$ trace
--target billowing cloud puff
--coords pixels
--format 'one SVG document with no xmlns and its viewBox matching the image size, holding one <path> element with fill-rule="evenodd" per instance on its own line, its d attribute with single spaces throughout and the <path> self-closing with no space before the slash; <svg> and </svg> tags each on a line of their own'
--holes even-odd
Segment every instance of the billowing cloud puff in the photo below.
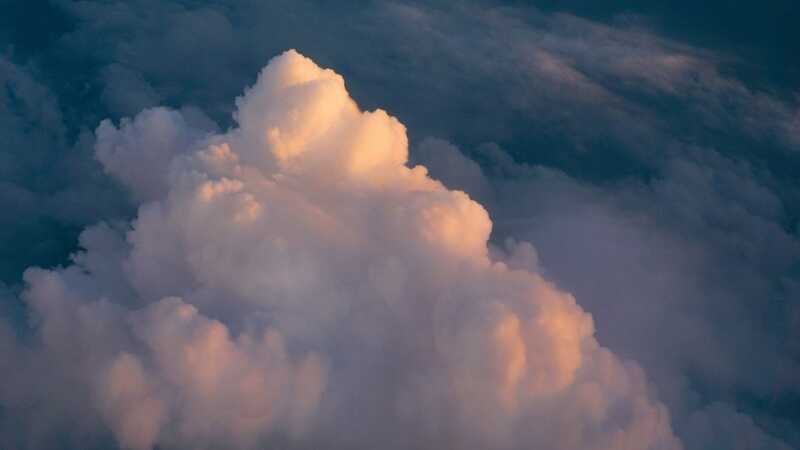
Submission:
<svg viewBox="0 0 800 450">
<path fill-rule="evenodd" d="M 517 163 L 497 145 L 487 145 L 475 150 L 476 157 L 489 162 L 485 171 L 448 142 L 431 139 L 420 144 L 416 158 L 447 184 L 489 198 L 496 242 L 510 236 L 531 240 L 536 252 L 519 252 L 527 266 L 536 266 L 559 284 L 573 291 L 596 320 L 598 339 L 618 354 L 633 358 L 644 367 L 671 414 L 673 427 L 689 449 L 732 448 L 740 441 L 750 449 L 795 448 L 789 423 L 767 419 L 761 411 L 748 410 L 747 401 L 733 399 L 731 392 L 772 399 L 776 410 L 792 411 L 790 400 L 796 395 L 800 369 L 793 354 L 796 350 L 796 288 L 790 284 L 774 286 L 764 280 L 796 265 L 799 244 L 793 235 L 776 225 L 784 213 L 782 203 L 764 180 L 754 176 L 750 165 L 699 148 L 689 157 L 675 158 L 647 183 L 597 187 L 547 167 Z M 752 324 L 753 311 L 768 302 L 783 318 Z"/>
<path fill-rule="evenodd" d="M 1 341 L 2 361 L 19 361 L 14 367 L 1 365 L 8 383 L 2 392 L 3 412 L 17 413 L 30 429 L 28 442 L 14 445 L 37 447 L 54 429 L 87 446 L 113 439 L 121 448 L 260 448 L 267 443 L 290 448 L 420 448 L 679 449 L 666 408 L 651 396 L 644 374 L 634 363 L 623 362 L 595 341 L 592 318 L 568 295 L 536 273 L 527 245 L 490 253 L 487 244 L 492 225 L 486 210 L 462 192 L 448 190 L 421 166 L 408 167 L 405 127 L 384 111 L 362 112 L 347 93 L 342 77 L 291 50 L 272 60 L 237 103 L 236 127 L 221 134 L 202 129 L 176 111 L 152 108 L 117 126 L 103 121 L 97 132 L 97 158 L 141 202 L 136 219 L 129 224 L 100 224 L 84 231 L 73 265 L 55 270 L 29 269 L 24 297 L 35 317 L 36 331 L 25 343 Z"/>
</svg>

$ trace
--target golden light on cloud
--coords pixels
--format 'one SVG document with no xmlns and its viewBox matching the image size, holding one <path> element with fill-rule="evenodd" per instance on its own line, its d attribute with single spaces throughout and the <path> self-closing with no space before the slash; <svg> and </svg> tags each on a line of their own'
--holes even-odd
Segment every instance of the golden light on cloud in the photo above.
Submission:
<svg viewBox="0 0 800 450">
<path fill-rule="evenodd" d="M 530 269 L 510 268 L 509 255 L 490 254 L 487 247 L 492 224 L 485 209 L 462 192 L 449 190 L 420 167 L 408 167 L 408 143 L 403 124 L 384 111 L 362 112 L 348 94 L 342 77 L 292 50 L 272 60 L 237 103 L 236 127 L 222 134 L 195 128 L 180 112 L 156 107 L 115 125 L 105 120 L 97 130 L 96 154 L 106 171 L 128 188 L 140 204 L 137 216 L 125 230 L 102 224 L 87 230 L 81 238 L 85 249 L 68 268 L 28 271 L 26 300 L 42 321 L 42 343 L 35 355 L 74 375 L 52 381 L 75 385 L 72 394 L 91 403 L 95 420 L 109 429 L 123 448 L 260 448 L 271 443 L 300 448 L 322 445 L 331 448 L 550 448 L 565 440 L 575 449 L 679 449 L 665 407 L 652 397 L 642 372 L 631 363 L 624 364 L 595 342 L 591 318 L 571 298 Z M 83 341 L 95 347 L 90 354 L 75 351 Z"/>
</svg>

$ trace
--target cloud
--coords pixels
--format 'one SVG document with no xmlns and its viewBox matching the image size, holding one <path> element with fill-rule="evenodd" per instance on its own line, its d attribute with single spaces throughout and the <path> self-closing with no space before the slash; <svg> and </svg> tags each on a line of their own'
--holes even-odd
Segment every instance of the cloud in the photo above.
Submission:
<svg viewBox="0 0 800 450">
<path fill-rule="evenodd" d="M 412 141 L 428 136 L 447 138 L 466 150 L 485 142 L 496 142 L 523 162 L 547 165 L 583 179 L 615 179 L 654 171 L 677 144 L 698 143 L 723 153 L 756 160 L 789 181 L 798 167 L 792 156 L 798 142 L 797 101 L 754 86 L 731 75 L 732 58 L 670 39 L 636 20 L 593 21 L 562 13 L 547 13 L 532 7 L 505 7 L 486 2 L 459 2 L 447 14 L 436 2 L 376 3 L 352 7 L 319 5 L 312 2 L 208 2 L 198 6 L 173 2 L 141 0 L 128 2 L 57 2 L 49 7 L 71 24 L 30 60 L 49 76 L 40 81 L 63 103 L 68 147 L 81 128 L 93 128 L 102 117 L 120 118 L 156 104 L 199 108 L 224 127 L 229 126 L 234 97 L 268 58 L 287 47 L 296 47 L 347 76 L 353 96 L 368 107 L 385 106 L 410 126 Z M 76 201 L 69 211 L 91 217 L 80 226 L 102 216 Z M 43 170 L 42 163 L 21 173 L 27 175 Z M 95 189 L 87 197 L 106 195 L 107 189 Z M 86 151 L 76 161 L 91 166 Z"/>
<path fill-rule="evenodd" d="M 549 14 L 532 7 L 502 7 L 489 3 L 459 2 L 447 12 L 433 2 L 381 3 L 345 8 L 299 2 L 212 2 L 192 8 L 174 3 L 140 0 L 122 3 L 85 2 L 64 4 L 64 12 L 80 23 L 58 43 L 58 49 L 98 63 L 96 82 L 106 92 L 139 85 L 134 76 L 147 81 L 155 92 L 141 87 L 140 102 L 155 95 L 175 104 L 195 103 L 222 122 L 232 108 L 230 99 L 265 59 L 291 44 L 344 72 L 357 98 L 373 105 L 388 105 L 419 135 L 449 136 L 466 145 L 492 141 L 528 151 L 531 145 L 541 146 L 539 157 L 556 164 L 595 164 L 586 153 L 612 149 L 622 157 L 646 164 L 652 155 L 647 146 L 653 140 L 650 122 L 671 121 L 682 124 L 686 135 L 702 135 L 698 123 L 726 132 L 734 122 L 746 122 L 752 139 L 762 141 L 772 135 L 785 136 L 784 124 L 793 124 L 797 103 L 756 89 L 727 74 L 732 58 L 666 38 L 637 21 L 602 23 L 562 13 Z M 99 44 L 92 38 L 99 34 L 126 37 Z M 132 72 L 109 77 L 109 65 Z M 314 21 L 317 33 L 306 33 L 305 19 Z M 131 108 L 110 109 L 115 118 Z M 409 100 L 415 96 L 429 99 L 423 104 Z M 318 39 L 318 35 L 334 35 L 337 39 Z M 570 162 L 562 152 L 578 159 Z M 376 45 L 363 46 L 367 38 Z M 361 48 L 358 57 L 350 49 Z"/>
<path fill-rule="evenodd" d="M 404 125 L 381 110 L 362 112 L 346 91 L 342 77 L 291 50 L 272 60 L 252 87 L 237 99 L 236 127 L 221 135 L 191 128 L 178 112 L 162 109 L 147 110 L 117 127 L 105 121 L 98 130 L 97 154 L 106 169 L 143 200 L 131 224 L 93 226 L 82 233 L 82 248 L 70 266 L 54 270 L 28 269 L 24 298 L 36 318 L 35 337 L 28 343 L 3 343 L 3 361 L 19 361 L 4 370 L 9 384 L 29 387 L 2 393 L 4 410 L 28 418 L 25 432 L 47 434 L 55 429 L 91 446 L 105 438 L 107 429 L 122 448 L 254 448 L 267 444 L 337 448 L 468 448 L 679 449 L 666 408 L 653 398 L 642 371 L 634 363 L 621 361 L 593 338 L 593 321 L 572 298 L 536 273 L 512 267 L 490 255 L 487 243 L 492 225 L 485 210 L 462 192 L 449 190 L 429 177 L 424 166 L 407 167 L 407 143 Z"/>
<path fill-rule="evenodd" d="M 797 392 L 796 335 L 796 285 L 788 282 L 800 255 L 800 241 L 780 226 L 785 206 L 769 187 L 775 181 L 741 160 L 732 160 L 701 148 L 671 159 L 648 181 L 596 186 L 549 168 L 518 163 L 496 145 L 487 145 L 473 152 L 484 161 L 482 170 L 448 142 L 428 140 L 417 148 L 421 160 L 430 161 L 431 172 L 449 186 L 474 191 L 493 200 L 487 204 L 495 222 L 495 243 L 509 237 L 527 239 L 536 247 L 529 264 L 572 292 L 595 318 L 599 339 L 620 354 L 640 361 L 670 409 L 676 430 L 690 449 L 720 444 L 735 435 L 752 440 L 751 448 L 769 448 L 782 443 L 769 434 L 793 438 L 781 428 L 786 416 L 765 414 L 742 397 L 767 399 L 790 398 Z M 743 434 L 720 434 L 719 429 L 732 427 Z"/>
<path fill-rule="evenodd" d="M 0 88 L 0 277 L 16 294 L 24 267 L 66 264 L 82 228 L 104 218 L 110 225 L 85 232 L 82 243 L 100 239 L 112 255 L 81 253 L 99 274 L 94 280 L 135 311 L 144 307 L 131 281 L 158 298 L 194 278 L 182 259 L 168 259 L 167 252 L 186 253 L 178 240 L 160 239 L 136 251 L 141 260 L 160 255 L 169 260 L 177 281 L 154 282 L 163 267 L 129 269 L 128 221 L 135 213 L 123 203 L 163 201 L 175 163 L 198 151 L 223 129 L 234 126 L 235 96 L 254 79 L 263 62 L 284 48 L 295 47 L 345 76 L 350 94 L 365 108 L 385 107 L 409 127 L 410 160 L 424 165 L 448 187 L 462 189 L 485 206 L 493 219 L 491 255 L 514 267 L 540 271 L 575 296 L 594 317 L 599 340 L 617 354 L 641 363 L 671 411 L 674 428 L 689 448 L 705 448 L 715 436 L 723 448 L 730 434 L 714 436 L 730 420 L 729 429 L 746 429 L 740 416 L 747 416 L 754 426 L 799 447 L 797 406 L 798 228 L 797 152 L 800 132 L 792 43 L 800 40 L 786 37 L 789 2 L 730 7 L 719 2 L 664 7 L 649 3 L 606 5 L 570 2 L 534 7 L 487 1 L 330 4 L 296 1 L 181 2 L 144 0 L 54 2 L 10 8 L 0 20 Z M 237 323 L 247 308 L 222 308 L 205 299 L 198 313 L 225 323 L 234 338 L 249 325 Z M 26 328 L 29 312 L 17 295 L 8 294 L 1 309 L 15 331 Z M 711 433 L 690 433 L 690 416 L 713 414 Z M 274 163 L 236 152 L 237 158 L 266 171 Z M 26 428 L 5 415 L 0 420 L 7 429 Z M 152 109 L 123 123 L 120 119 L 159 104 L 172 108 Z M 315 267 L 313 260 L 298 257 L 295 268 Z M 107 161 L 103 167 L 92 159 L 95 146 Z M 503 246 L 506 237 L 536 244 Z M 317 316 L 348 307 L 344 299 Z M 224 280 L 233 270 L 206 274 Z M 120 193 L 103 172 L 127 188 Z M 146 215 L 158 232 L 156 211 Z M 47 412 L 54 418 L 67 415 L 66 409 Z M 66 428 L 95 430 L 93 423 Z M 112 121 L 91 133 L 103 117 Z M 381 271 L 376 278 L 394 280 Z"/>
<path fill-rule="evenodd" d="M 687 434 L 698 447 L 702 446 L 713 447 L 722 445 L 726 448 L 736 448 L 736 446 L 744 446 L 748 448 L 771 450 L 789 450 L 791 447 L 784 443 L 763 432 L 753 421 L 749 416 L 738 413 L 725 404 L 711 404 L 707 409 L 693 413 L 689 419 Z"/>
<path fill-rule="evenodd" d="M 0 55 L 0 160 L 0 237 L 0 280 L 9 283 L 17 283 L 23 270 L 31 264 L 57 264 L 72 250 L 69 241 L 77 236 L 79 228 L 98 219 L 122 213 L 125 208 L 112 184 L 102 177 L 99 165 L 91 159 L 91 137 L 81 133 L 71 145 L 62 111 L 53 93 L 33 76 L 29 68 L 19 66 Z"/>
</svg>

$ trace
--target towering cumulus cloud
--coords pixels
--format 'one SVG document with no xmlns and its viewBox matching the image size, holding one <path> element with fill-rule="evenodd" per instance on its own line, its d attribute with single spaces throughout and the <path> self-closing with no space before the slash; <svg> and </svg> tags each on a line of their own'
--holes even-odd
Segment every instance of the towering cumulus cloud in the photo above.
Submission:
<svg viewBox="0 0 800 450">
<path fill-rule="evenodd" d="M 360 449 L 679 449 L 666 409 L 651 396 L 643 373 L 635 364 L 622 362 L 594 340 L 592 319 L 573 299 L 537 274 L 531 247 L 525 243 L 498 250 L 487 245 L 492 224 L 485 210 L 461 191 L 451 191 L 429 177 L 424 166 L 408 167 L 405 127 L 384 111 L 362 112 L 347 93 L 342 77 L 291 50 L 269 62 L 253 87 L 237 100 L 236 127 L 221 135 L 205 131 L 178 112 L 156 107 L 116 126 L 106 120 L 97 130 L 96 154 L 106 170 L 128 188 L 140 206 L 131 224 L 105 223 L 86 229 L 73 265 L 55 270 L 28 269 L 24 297 L 35 317 L 32 334 L 0 329 L 2 404 L 4 448 L 40 447 L 56 438 L 90 448 L 116 445 L 125 449 L 303 448 Z"/>
</svg>

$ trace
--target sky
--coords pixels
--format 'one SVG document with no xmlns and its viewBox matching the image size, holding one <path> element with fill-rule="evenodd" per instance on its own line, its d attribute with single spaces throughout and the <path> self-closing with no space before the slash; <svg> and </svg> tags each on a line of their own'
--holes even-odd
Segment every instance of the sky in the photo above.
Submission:
<svg viewBox="0 0 800 450">
<path fill-rule="evenodd" d="M 800 9 L 790 1 L 749 2 L 439 1 L 382 2 L 138 0 L 0 0 L 0 273 L 0 449 L 490 448 L 495 449 L 800 449 L 800 181 Z"/>
</svg>

